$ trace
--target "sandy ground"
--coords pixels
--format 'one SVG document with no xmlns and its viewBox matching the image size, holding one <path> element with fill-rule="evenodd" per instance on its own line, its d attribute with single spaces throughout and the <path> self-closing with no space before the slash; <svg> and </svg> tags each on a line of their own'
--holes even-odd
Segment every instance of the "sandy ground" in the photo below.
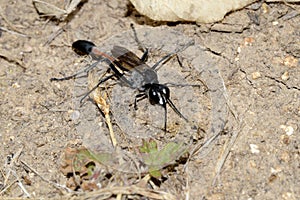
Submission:
<svg viewBox="0 0 300 200">
<path fill-rule="evenodd" d="M 1 91 L 0 104 L 0 130 L 1 150 L 0 197 L 5 199 L 26 197 L 35 198 L 47 198 L 144 199 L 184 199 L 188 197 L 192 199 L 300 199 L 300 122 L 300 6 L 277 3 L 264 4 L 258 3 L 228 15 L 222 22 L 213 24 L 177 23 L 157 23 L 139 15 L 127 1 L 101 1 L 91 0 L 84 3 L 64 22 L 42 18 L 38 14 L 31 1 L 1 1 L 0 76 Z M 134 99 L 135 93 L 120 86 L 113 80 L 101 90 L 111 108 L 110 115 L 118 147 L 114 151 L 104 117 L 94 103 L 87 98 L 82 106 L 78 106 L 78 95 L 87 91 L 86 83 L 91 83 L 91 77 L 52 83 L 49 78 L 69 75 L 83 68 L 90 59 L 77 56 L 72 50 L 71 43 L 78 39 L 90 40 L 104 48 L 119 44 L 141 55 L 132 36 L 131 23 L 135 26 L 143 44 L 150 49 L 148 62 L 152 64 L 177 47 L 181 41 L 192 40 L 196 43 L 179 53 L 178 60 L 173 58 L 157 72 L 161 82 L 184 82 L 201 87 L 170 87 L 172 100 L 179 110 L 190 119 L 187 123 L 168 108 L 168 133 L 163 132 L 164 116 L 162 107 L 150 105 L 146 99 L 138 103 L 138 112 L 129 105 Z M 159 150 L 171 144 L 182 144 L 169 152 L 167 161 L 157 164 L 161 175 L 156 178 L 147 176 L 150 167 L 141 162 L 148 155 L 139 148 L 144 144 L 157 143 Z M 75 156 L 85 151 L 84 147 L 99 153 L 107 153 L 107 160 Z M 218 136 L 208 147 L 188 158 L 194 148 L 205 145 L 207 140 L 214 135 Z M 154 160 L 166 155 L 159 151 Z M 56 6 L 63 7 L 62 1 L 56 1 Z M 224 83 L 225 87 L 213 88 Z M 150 35 L 159 33 L 161 37 Z"/>
</svg>

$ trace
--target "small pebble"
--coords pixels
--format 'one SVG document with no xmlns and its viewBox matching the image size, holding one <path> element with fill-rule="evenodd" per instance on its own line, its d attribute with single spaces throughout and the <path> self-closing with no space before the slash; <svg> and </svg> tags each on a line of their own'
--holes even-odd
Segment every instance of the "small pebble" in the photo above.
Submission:
<svg viewBox="0 0 300 200">
<path fill-rule="evenodd" d="M 288 145 L 290 143 L 290 139 L 288 135 L 284 134 L 285 135 L 281 135 L 281 142 L 286 145 Z"/>
<path fill-rule="evenodd" d="M 290 160 L 290 154 L 287 152 L 285 151 L 281 153 L 280 156 L 280 160 L 284 161 L 285 162 L 289 162 Z"/>
<path fill-rule="evenodd" d="M 286 73 L 285 71 L 281 77 L 281 79 L 285 81 L 289 79 L 289 72 L 286 71 Z"/>
<path fill-rule="evenodd" d="M 262 4 L 263 13 L 265 14 L 269 12 L 269 8 L 267 4 L 265 3 Z"/>
<path fill-rule="evenodd" d="M 300 61 L 296 58 L 292 56 L 288 56 L 284 58 L 283 63 L 285 66 L 290 67 L 297 67 L 299 62 Z"/>
<path fill-rule="evenodd" d="M 14 88 L 20 88 L 20 87 L 19 83 L 15 82 L 17 83 L 13 83 L 12 86 Z"/>
<path fill-rule="evenodd" d="M 295 199 L 297 198 L 290 192 L 285 192 L 287 193 L 282 194 L 282 199 L 286 200 Z"/>
<path fill-rule="evenodd" d="M 72 119 L 73 121 L 79 119 L 80 115 L 80 112 L 76 110 L 71 110 L 67 112 L 70 114 L 71 121 Z"/>
<path fill-rule="evenodd" d="M 246 37 L 245 39 L 244 37 L 244 46 L 251 46 L 254 42 L 254 38 L 250 37 Z"/>
<path fill-rule="evenodd" d="M 14 141 L 15 140 L 15 136 L 10 136 L 9 139 L 10 141 Z"/>
<path fill-rule="evenodd" d="M 283 171 L 282 170 L 280 167 L 278 167 L 276 169 L 272 167 L 271 166 L 271 170 L 270 170 L 272 174 L 277 174 Z"/>
<path fill-rule="evenodd" d="M 253 80 L 257 79 L 261 77 L 261 73 L 257 71 L 252 73 L 252 78 Z"/>
<path fill-rule="evenodd" d="M 250 147 L 251 153 L 256 153 L 256 154 L 260 153 L 260 151 L 257 145 L 253 144 L 250 144 Z"/>
<path fill-rule="evenodd" d="M 237 49 L 237 53 L 241 53 L 241 48 L 240 45 Z"/>
<path fill-rule="evenodd" d="M 284 130 L 286 134 L 286 135 L 291 136 L 294 132 L 294 130 L 292 126 L 280 125 L 280 128 Z"/>
<path fill-rule="evenodd" d="M 33 51 L 33 47 L 27 44 L 25 44 L 22 52 L 27 53 L 31 53 Z"/>
</svg>

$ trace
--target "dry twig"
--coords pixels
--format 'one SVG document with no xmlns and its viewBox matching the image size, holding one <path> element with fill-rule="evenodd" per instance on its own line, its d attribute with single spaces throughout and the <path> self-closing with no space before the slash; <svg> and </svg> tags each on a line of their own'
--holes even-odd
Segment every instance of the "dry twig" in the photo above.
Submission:
<svg viewBox="0 0 300 200">
<path fill-rule="evenodd" d="M 18 184 L 18 185 L 26 196 L 26 197 L 30 197 L 30 195 L 25 188 L 22 183 L 17 173 L 14 168 L 18 165 L 17 163 L 20 156 L 22 152 L 24 147 L 23 146 L 10 158 L 12 159 L 6 162 L 4 167 L 6 172 L 6 174 L 3 173 L 4 178 L 4 182 L 3 185 L 5 186 L 1 192 L 0 191 L 0 195 L 4 193 L 6 191 L 13 185 L 16 183 Z M 7 183 L 9 179 L 11 174 L 16 178 L 13 182 L 8 185 L 7 184 Z"/>
<path fill-rule="evenodd" d="M 8 62 L 14 63 L 21 67 L 24 71 L 27 69 L 27 68 L 23 62 L 19 59 L 15 58 L 10 55 L 0 51 L 0 58 L 2 58 L 6 60 Z"/>
<path fill-rule="evenodd" d="M 33 173 L 39 177 L 44 181 L 47 183 L 48 183 L 53 186 L 59 189 L 63 189 L 66 190 L 66 191 L 71 193 L 72 191 L 73 193 L 75 192 L 64 185 L 59 184 L 49 180 L 45 178 L 41 175 L 34 169 L 28 165 L 25 161 L 21 160 L 20 159 L 21 164 L 29 170 L 33 172 Z"/>
<path fill-rule="evenodd" d="M 112 143 L 113 146 L 116 147 L 117 143 L 116 137 L 115 137 L 111 121 L 110 114 L 110 107 L 106 100 L 107 100 L 107 94 L 102 94 L 100 88 L 98 88 L 92 92 L 92 97 L 94 101 L 99 108 L 103 113 L 105 117 L 106 122 L 109 129 L 110 136 Z M 89 75 L 89 87 L 90 89 L 94 87 L 97 83 L 97 80 L 91 72 Z"/>
<path fill-rule="evenodd" d="M 3 27 L 0 27 L 1 30 L 14 34 L 19 36 L 26 37 L 30 37 L 28 36 L 27 35 L 20 32 L 6 17 L 3 13 L 1 6 L 0 8 L 0 15 L 2 18 L 10 28 L 11 29 L 13 30 L 10 30 Z"/>
<path fill-rule="evenodd" d="M 215 183 L 218 177 L 225 162 L 229 155 L 230 151 L 234 145 L 239 134 L 241 132 L 242 122 L 236 112 L 232 109 L 233 107 L 230 102 L 226 94 L 227 104 L 227 105 L 232 115 L 237 123 L 237 127 L 236 130 L 233 130 L 233 134 L 228 140 L 224 146 L 224 150 L 221 157 L 218 161 L 215 170 L 215 176 L 212 182 L 212 185 L 215 185 Z"/>
<path fill-rule="evenodd" d="M 163 191 L 153 190 L 145 188 L 137 187 L 139 186 L 131 185 L 133 186 L 116 187 L 104 188 L 93 192 L 87 193 L 89 194 L 84 194 L 85 199 L 97 199 L 103 196 L 104 195 L 116 195 L 120 194 L 125 195 L 131 195 L 135 194 L 154 199 L 163 200 L 173 200 L 177 199 L 175 196 L 169 193 Z M 77 199 L 81 199 L 80 197 Z"/>
</svg>

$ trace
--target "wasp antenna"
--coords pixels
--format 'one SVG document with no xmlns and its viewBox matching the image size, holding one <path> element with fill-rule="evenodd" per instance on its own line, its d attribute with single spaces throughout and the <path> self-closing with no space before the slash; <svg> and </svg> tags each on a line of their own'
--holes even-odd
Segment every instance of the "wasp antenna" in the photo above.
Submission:
<svg viewBox="0 0 300 200">
<path fill-rule="evenodd" d="M 189 120 L 180 113 L 180 112 L 173 103 L 170 99 L 167 99 L 167 102 L 172 109 L 173 109 L 175 113 L 186 121 L 187 121 Z"/>
<path fill-rule="evenodd" d="M 167 107 L 165 103 L 164 107 L 165 115 L 165 119 L 164 130 L 166 134 L 167 131 Z"/>
</svg>

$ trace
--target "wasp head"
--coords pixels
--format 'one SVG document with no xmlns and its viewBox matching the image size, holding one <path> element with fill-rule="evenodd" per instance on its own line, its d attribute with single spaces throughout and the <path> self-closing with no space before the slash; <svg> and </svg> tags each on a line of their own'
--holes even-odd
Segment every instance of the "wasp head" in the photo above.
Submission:
<svg viewBox="0 0 300 200">
<path fill-rule="evenodd" d="M 162 105 L 160 106 L 166 107 L 166 105 L 170 96 L 170 91 L 168 87 L 164 85 L 160 84 L 150 84 L 146 86 L 147 90 L 147 95 L 149 100 L 152 105 L 157 104 Z"/>
</svg>

